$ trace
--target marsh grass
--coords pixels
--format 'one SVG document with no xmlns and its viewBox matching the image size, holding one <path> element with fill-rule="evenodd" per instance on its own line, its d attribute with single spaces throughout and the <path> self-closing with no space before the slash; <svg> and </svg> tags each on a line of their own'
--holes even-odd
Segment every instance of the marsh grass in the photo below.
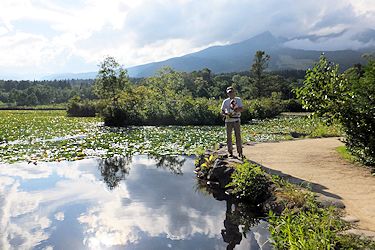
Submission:
<svg viewBox="0 0 375 250">
<path fill-rule="evenodd" d="M 320 207 L 314 198 L 314 193 L 308 189 L 292 184 L 277 176 L 272 176 L 272 180 L 276 187 L 276 196 L 282 198 L 285 203 L 285 209 L 278 215 L 270 210 L 268 219 L 272 242 L 276 249 L 369 249 L 375 249 L 375 242 L 369 238 L 361 237 L 350 234 L 346 234 L 343 232 L 351 227 L 350 223 L 345 222 L 340 218 L 343 211 L 333 207 L 325 208 Z"/>
<path fill-rule="evenodd" d="M 324 137 L 328 137 L 341 136 L 342 134 L 342 129 L 340 125 L 336 123 L 330 126 L 325 125 L 323 122 L 319 121 L 315 127 L 312 131 L 309 136 L 313 138 Z"/>
<path fill-rule="evenodd" d="M 296 185 L 291 183 L 276 175 L 272 175 L 271 178 L 273 183 L 276 187 L 275 192 L 277 197 L 278 197 L 285 203 L 285 207 L 292 208 L 296 208 L 300 209 L 306 207 L 310 207 L 314 202 L 314 193 L 310 191 L 309 187 L 305 185 Z"/>
<path fill-rule="evenodd" d="M 319 208 L 316 206 L 312 206 L 307 210 L 301 210 L 297 213 L 295 213 L 291 210 L 286 209 L 279 217 L 270 211 L 269 215 L 270 231 L 273 241 L 273 243 L 276 249 L 334 249 L 337 244 L 337 234 L 345 228 L 345 223 L 340 220 L 339 217 L 334 208 L 325 209 Z"/>
<path fill-rule="evenodd" d="M 340 146 L 336 148 L 336 150 L 343 159 L 352 163 L 356 162 L 356 158 L 352 155 L 350 153 L 345 146 Z"/>
</svg>

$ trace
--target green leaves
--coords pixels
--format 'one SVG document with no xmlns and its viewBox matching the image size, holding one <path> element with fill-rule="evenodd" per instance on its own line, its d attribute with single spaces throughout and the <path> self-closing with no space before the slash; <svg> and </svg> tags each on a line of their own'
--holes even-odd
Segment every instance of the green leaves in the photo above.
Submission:
<svg viewBox="0 0 375 250">
<path fill-rule="evenodd" d="M 342 116 L 342 104 L 346 102 L 352 95 L 349 83 L 343 74 L 339 74 L 339 66 L 329 62 L 323 54 L 318 63 L 311 69 L 307 69 L 303 87 L 295 89 L 296 96 L 301 102 L 304 108 L 312 111 L 317 115 L 326 119 L 329 124 Z"/>
<path fill-rule="evenodd" d="M 342 231 L 345 225 L 338 217 L 338 215 L 333 208 L 329 209 L 323 209 L 319 208 L 315 205 L 308 210 L 295 213 L 289 209 L 284 210 L 282 215 L 278 216 L 271 212 L 269 215 L 270 230 L 274 245 L 276 249 L 334 249 L 338 242 L 337 232 Z"/>
<path fill-rule="evenodd" d="M 101 62 L 99 71 L 96 80 L 95 78 L 94 90 L 97 96 L 104 99 L 110 99 L 114 105 L 115 103 L 116 105 L 117 95 L 129 85 L 129 78 L 126 70 L 118 63 L 114 57 L 110 57 L 105 58 L 103 62 Z"/>
<path fill-rule="evenodd" d="M 375 98 L 375 60 L 371 58 L 366 66 L 357 65 L 346 71 L 343 75 L 339 73 L 338 65 L 329 63 L 325 57 L 321 56 L 320 61 L 315 65 L 313 69 L 307 71 L 303 87 L 296 90 L 297 97 L 301 100 L 302 105 L 306 108 L 311 110 L 318 116 L 323 118 L 328 124 L 337 119 L 341 123 L 346 135 L 346 144 L 350 152 L 358 158 L 363 163 L 371 166 L 375 165 Z"/>
<path fill-rule="evenodd" d="M 269 197 L 270 193 L 269 188 L 270 182 L 269 180 L 259 166 L 246 162 L 243 164 L 237 166 L 235 171 L 232 175 L 232 182 L 226 186 L 233 188 L 233 193 L 237 195 L 240 198 L 248 200 L 253 204 L 256 205 L 264 201 Z"/>
</svg>

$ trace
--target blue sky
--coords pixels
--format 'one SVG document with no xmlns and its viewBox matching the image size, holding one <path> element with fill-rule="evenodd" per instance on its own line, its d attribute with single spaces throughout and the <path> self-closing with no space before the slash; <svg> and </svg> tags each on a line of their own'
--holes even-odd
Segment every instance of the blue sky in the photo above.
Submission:
<svg viewBox="0 0 375 250">
<path fill-rule="evenodd" d="M 278 36 L 293 37 L 308 35 L 323 35 L 351 30 L 333 41 L 329 40 L 312 41 L 305 39 L 295 39 L 287 44 L 291 47 L 313 49 L 328 49 L 358 48 L 364 45 L 352 39 L 356 31 L 375 27 L 375 0 L 308 0 L 304 1 L 292 0 L 206 0 L 199 1 L 185 0 L 56 0 L 0 0 L 0 78 L 37 79 L 42 76 L 58 73 L 96 71 L 98 63 L 108 55 L 113 56 L 126 67 L 157 61 L 194 52 L 213 45 L 227 44 L 242 41 L 267 30 Z"/>
</svg>

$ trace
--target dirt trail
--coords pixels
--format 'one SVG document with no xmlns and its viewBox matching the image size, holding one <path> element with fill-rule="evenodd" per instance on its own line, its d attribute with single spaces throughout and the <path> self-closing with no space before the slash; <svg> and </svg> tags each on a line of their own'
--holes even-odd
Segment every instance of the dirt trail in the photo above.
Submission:
<svg viewBox="0 0 375 250">
<path fill-rule="evenodd" d="M 335 148 L 344 144 L 337 138 L 324 138 L 322 139 L 311 139 L 287 141 L 272 143 L 261 143 L 244 146 L 244 154 L 247 159 L 254 161 L 270 169 L 281 172 L 281 175 L 285 174 L 304 181 L 311 183 L 313 191 L 324 194 L 326 196 L 340 199 L 345 205 L 346 215 L 359 219 L 358 228 L 375 232 L 375 177 L 371 175 L 370 171 L 364 168 L 356 166 L 341 159 Z"/>
</svg>

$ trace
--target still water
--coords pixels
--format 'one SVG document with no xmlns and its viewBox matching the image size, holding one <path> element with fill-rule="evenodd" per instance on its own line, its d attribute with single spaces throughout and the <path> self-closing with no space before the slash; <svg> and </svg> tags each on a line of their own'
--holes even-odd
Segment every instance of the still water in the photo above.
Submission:
<svg viewBox="0 0 375 250">
<path fill-rule="evenodd" d="M 0 249 L 173 249 L 270 249 L 269 236 L 266 223 L 255 219 L 243 209 L 218 195 L 214 196 L 198 184 L 194 174 L 194 159 L 187 157 L 164 157 L 134 156 L 130 158 L 92 159 L 70 162 L 28 164 L 24 163 L 14 164 L 0 164 Z"/>
</svg>

